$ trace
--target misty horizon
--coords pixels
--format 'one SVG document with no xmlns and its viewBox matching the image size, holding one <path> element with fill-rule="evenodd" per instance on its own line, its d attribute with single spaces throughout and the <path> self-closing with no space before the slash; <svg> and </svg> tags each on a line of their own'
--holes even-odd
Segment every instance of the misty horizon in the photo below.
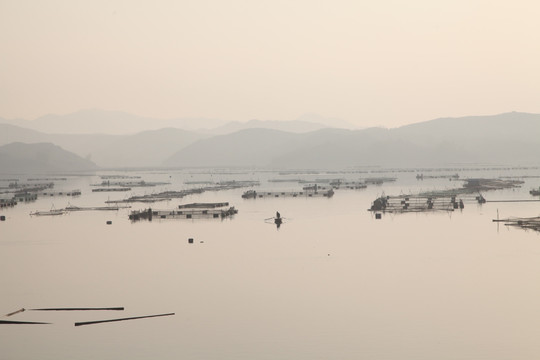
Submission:
<svg viewBox="0 0 540 360">
<path fill-rule="evenodd" d="M 1 2 L 0 7 L 0 40 L 3 55 L 0 70 L 0 115 L 9 119 L 33 119 L 46 114 L 67 114 L 83 109 L 118 109 L 144 117 L 167 119 L 174 117 L 220 119 L 228 121 L 247 121 L 251 119 L 291 120 L 309 112 L 350 122 L 356 127 L 384 126 L 390 128 L 440 117 L 456 117 L 514 112 L 540 113 L 537 96 L 540 92 L 537 65 L 540 59 L 536 36 L 540 31 L 537 16 L 540 12 L 540 4 L 528 1 L 485 3 L 479 0 L 436 3 L 426 1 L 369 3 L 345 0 L 334 2 L 247 2 L 235 0 L 230 2 L 211 1 L 206 3 L 162 1 L 156 5 L 139 1 L 121 2 Z"/>
<path fill-rule="evenodd" d="M 383 123 L 376 125 L 359 127 L 353 123 L 340 118 L 324 116 L 313 112 L 306 112 L 294 118 L 281 120 L 261 118 L 253 118 L 242 120 L 237 119 L 211 118 L 207 118 L 200 116 L 185 117 L 183 116 L 177 116 L 162 118 L 155 116 L 145 116 L 132 112 L 121 110 L 112 110 L 97 108 L 89 108 L 67 113 L 49 113 L 37 116 L 33 118 L 11 118 L 0 116 L 0 123 L 19 125 L 19 126 L 30 125 L 41 120 L 55 118 L 65 118 L 76 115 L 83 114 L 86 116 L 95 116 L 97 120 L 104 115 L 110 118 L 114 121 L 116 116 L 120 119 L 124 116 L 131 116 L 136 118 L 155 121 L 159 125 L 152 124 L 145 130 L 158 129 L 160 125 L 165 125 L 162 127 L 171 127 L 166 124 L 174 124 L 175 121 L 189 121 L 190 123 L 186 129 L 190 130 L 207 129 L 235 123 L 246 124 L 252 122 L 265 123 L 278 122 L 276 123 L 295 122 L 301 122 L 312 123 L 332 128 L 341 128 L 355 130 L 369 128 L 380 128 L 391 129 L 442 119 L 474 118 L 517 113 L 529 114 L 534 115 L 534 113 L 513 110 L 501 113 L 485 114 L 465 114 L 462 116 L 448 116 L 442 115 L 427 119 L 414 120 L 409 123 L 404 123 L 397 126 L 387 126 Z"/>
</svg>

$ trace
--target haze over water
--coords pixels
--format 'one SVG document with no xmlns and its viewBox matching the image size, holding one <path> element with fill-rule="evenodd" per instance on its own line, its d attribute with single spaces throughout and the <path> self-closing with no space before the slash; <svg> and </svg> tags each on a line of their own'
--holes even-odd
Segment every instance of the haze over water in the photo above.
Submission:
<svg viewBox="0 0 540 360">
<path fill-rule="evenodd" d="M 377 221 L 367 210 L 377 196 L 459 187 L 462 182 L 445 179 L 416 180 L 414 172 L 383 173 L 398 180 L 361 190 L 337 190 L 332 198 L 295 198 L 241 199 L 242 189 L 206 193 L 150 205 L 155 209 L 172 209 L 183 203 L 228 201 L 240 211 L 228 219 L 128 221 L 128 211 L 147 207 L 139 202 L 117 212 L 73 212 L 63 216 L 29 217 L 31 211 L 65 207 L 69 203 L 79 206 L 102 206 L 105 199 L 123 199 L 123 193 L 92 193 L 90 185 L 102 181 L 97 175 L 71 178 L 57 184 L 56 189 L 82 189 L 81 198 L 43 198 L 0 211 L 8 217 L 0 225 L 0 307 L 3 315 L 20 308 L 125 306 L 124 312 L 22 312 L 9 319 L 45 322 L 52 325 L 4 325 L 0 327 L 2 357 L 9 359 L 149 359 L 510 359 L 532 359 L 540 352 L 537 304 L 540 300 L 537 276 L 540 271 L 540 234 L 491 222 L 498 216 L 538 216 L 538 203 L 467 203 L 463 211 L 388 215 Z M 185 188 L 184 180 L 261 180 L 261 186 L 254 189 L 298 190 L 298 183 L 267 183 L 268 179 L 280 177 L 277 173 L 248 171 L 232 174 L 198 171 L 127 173 L 141 176 L 146 181 L 171 181 L 171 185 L 136 191 L 141 194 Z M 539 185 L 538 178 L 526 178 L 521 188 L 483 193 L 487 199 L 530 199 L 529 190 Z M 460 178 L 539 175 L 538 168 L 460 172 Z M 176 316 L 76 327 L 74 322 L 174 312 Z M 307 179 L 345 176 L 351 180 L 380 174 L 290 175 Z M 264 221 L 278 211 L 286 220 L 279 230 Z"/>
</svg>

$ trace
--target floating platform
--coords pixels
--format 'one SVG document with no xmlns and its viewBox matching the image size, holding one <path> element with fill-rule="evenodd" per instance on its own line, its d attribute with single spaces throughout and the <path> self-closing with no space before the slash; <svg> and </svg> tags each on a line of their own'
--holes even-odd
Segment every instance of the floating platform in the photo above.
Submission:
<svg viewBox="0 0 540 360">
<path fill-rule="evenodd" d="M 65 191 L 45 191 L 38 194 L 41 196 L 79 196 L 82 194 L 80 190 L 76 189 L 77 190 Z"/>
<path fill-rule="evenodd" d="M 136 176 L 118 175 L 103 175 L 99 177 L 102 179 L 110 180 L 108 179 L 139 179 L 142 177 L 140 176 Z"/>
<path fill-rule="evenodd" d="M 517 180 L 491 179 L 478 178 L 476 179 L 465 179 L 465 184 L 463 185 L 463 189 L 475 192 L 478 191 L 484 191 L 495 190 L 520 187 L 525 181 Z"/>
<path fill-rule="evenodd" d="M 295 198 L 300 197 L 308 198 L 317 197 L 325 197 L 329 198 L 334 195 L 334 191 L 331 187 L 328 191 L 320 191 L 308 190 L 300 191 L 278 192 L 257 192 L 253 190 L 248 191 L 243 194 L 242 198 L 246 199 L 265 198 L 276 198 L 291 197 Z"/>
<path fill-rule="evenodd" d="M 443 175 L 425 175 L 422 173 L 416 175 L 416 179 L 418 180 L 431 179 L 446 179 L 455 180 L 459 179 L 459 174 Z"/>
<path fill-rule="evenodd" d="M 499 190 L 520 187 L 523 181 L 514 180 L 492 179 L 466 179 L 464 184 L 461 188 L 457 188 L 433 191 L 423 192 L 418 195 L 422 196 L 439 197 L 464 196 L 482 192 L 483 191 Z M 479 203 L 482 203 L 482 195 L 476 197 Z"/>
<path fill-rule="evenodd" d="M 376 199 L 368 210 L 375 212 L 403 213 L 410 212 L 451 211 L 464 208 L 464 203 L 462 199 L 458 199 L 454 196 L 446 197 L 427 197 L 419 196 L 406 195 L 402 196 L 383 196 Z"/>
<path fill-rule="evenodd" d="M 398 179 L 394 177 L 369 177 L 371 178 L 366 178 L 364 179 L 364 183 L 367 184 L 380 185 L 386 182 L 394 182 Z"/>
<path fill-rule="evenodd" d="M 268 182 L 279 183 L 291 183 L 289 182 L 296 183 L 301 183 L 305 181 L 305 180 L 299 178 L 295 179 L 281 179 L 277 178 L 279 179 L 269 179 Z"/>
<path fill-rule="evenodd" d="M 61 178 L 28 178 L 27 181 L 65 181 L 68 179 L 64 177 Z"/>
<path fill-rule="evenodd" d="M 44 211 L 36 211 L 32 213 L 29 214 L 32 216 L 54 216 L 63 215 L 67 213 L 67 211 L 63 209 L 52 209 L 54 210 Z"/>
<path fill-rule="evenodd" d="M 129 198 L 121 200 L 110 200 L 105 203 L 124 203 L 137 202 L 150 203 L 169 200 L 176 198 L 182 198 L 185 196 L 196 194 L 200 194 L 207 191 L 218 191 L 234 189 L 248 186 L 248 184 L 258 184 L 258 182 L 249 181 L 245 182 L 241 181 L 233 181 L 231 182 L 224 182 L 217 185 L 189 189 L 178 191 L 167 191 L 159 193 L 139 196 L 133 196 Z"/>
<path fill-rule="evenodd" d="M 92 189 L 92 192 L 118 192 L 129 191 L 132 189 L 129 187 L 119 187 L 115 188 L 114 187 L 110 188 L 102 188 Z"/>
<path fill-rule="evenodd" d="M 67 212 L 78 211 L 117 211 L 122 208 L 129 208 L 132 206 L 115 206 L 95 207 L 81 207 L 69 205 L 64 210 L 69 211 Z"/>
<path fill-rule="evenodd" d="M 229 202 L 221 202 L 219 203 L 194 203 L 179 205 L 178 208 L 180 209 L 184 209 L 209 208 L 213 208 L 224 207 L 229 206 Z"/>
<path fill-rule="evenodd" d="M 503 222 L 505 226 L 518 227 L 527 230 L 532 230 L 540 232 L 540 217 L 532 217 L 528 218 L 519 218 L 495 219 L 491 221 L 496 222 Z"/>
<path fill-rule="evenodd" d="M 37 200 L 37 194 L 33 192 L 19 192 L 14 194 L 13 199 L 14 200 L 18 202 L 26 202 L 33 201 Z"/>
<path fill-rule="evenodd" d="M 154 182 L 136 181 L 114 182 L 107 180 L 108 181 L 103 181 L 99 184 L 93 184 L 90 186 L 97 186 L 108 187 L 112 186 L 123 187 L 154 187 L 160 185 L 168 185 L 171 183 L 167 182 Z"/>
<path fill-rule="evenodd" d="M 313 185 L 309 185 L 302 187 L 302 190 L 307 191 L 317 192 L 320 191 L 327 191 L 334 188 L 332 187 L 334 186 L 325 186 L 317 184 L 311 184 Z"/>
<path fill-rule="evenodd" d="M 365 182 L 361 181 L 336 181 L 329 184 L 334 188 L 337 189 L 348 189 L 350 190 L 363 189 L 367 188 L 367 184 Z"/>
<path fill-rule="evenodd" d="M 173 191 L 169 191 L 153 194 L 134 196 L 126 199 L 120 200 L 109 200 L 104 203 L 129 203 L 136 202 L 151 203 L 155 202 L 172 200 L 174 198 L 182 198 L 185 196 L 189 195 L 202 193 L 203 191 L 199 189 L 190 189 L 192 190 Z"/>
<path fill-rule="evenodd" d="M 152 219 L 187 219 L 222 218 L 230 217 L 238 213 L 238 210 L 234 207 L 228 207 L 219 209 L 215 208 L 209 209 L 194 209 L 172 210 L 160 210 L 148 209 L 136 211 L 132 211 L 129 216 L 130 221 L 147 220 L 152 221 Z"/>
</svg>

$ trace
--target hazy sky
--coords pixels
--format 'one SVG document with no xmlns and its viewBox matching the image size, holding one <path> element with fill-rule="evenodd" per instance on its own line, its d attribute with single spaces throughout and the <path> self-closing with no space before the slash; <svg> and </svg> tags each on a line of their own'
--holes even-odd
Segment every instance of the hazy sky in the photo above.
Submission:
<svg viewBox="0 0 540 360">
<path fill-rule="evenodd" d="M 306 112 L 347 120 L 359 126 L 383 125 L 388 127 L 440 117 L 493 114 L 510 111 L 540 112 L 540 1 L 455 0 L 353 1 L 276 0 L 184 1 L 42 1 L 0 0 L 0 117 L 31 119 L 49 113 L 62 114 L 88 108 L 120 110 L 140 115 L 164 118 L 181 117 L 205 117 L 244 121 L 251 119 L 292 120 Z"/>
</svg>

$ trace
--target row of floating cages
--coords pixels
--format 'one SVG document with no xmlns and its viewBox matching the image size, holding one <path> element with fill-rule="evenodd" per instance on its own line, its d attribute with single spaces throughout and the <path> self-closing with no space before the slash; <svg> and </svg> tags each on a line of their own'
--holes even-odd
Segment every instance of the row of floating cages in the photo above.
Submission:
<svg viewBox="0 0 540 360">
<path fill-rule="evenodd" d="M 9 199 L 5 198 L 0 198 L 0 208 L 8 207 L 12 207 L 18 204 L 16 200 L 12 198 Z"/>
<path fill-rule="evenodd" d="M 464 208 L 464 203 L 462 199 L 458 200 L 455 196 L 442 198 L 424 197 L 415 197 L 411 196 L 405 197 L 397 197 L 383 196 L 376 199 L 373 203 L 369 211 L 380 212 L 411 212 L 434 211 L 438 210 L 445 211 L 451 211 Z"/>
<path fill-rule="evenodd" d="M 294 197 L 292 198 L 301 197 L 307 197 L 305 198 L 314 197 L 326 197 L 331 198 L 334 194 L 333 188 L 329 190 L 320 192 L 318 191 L 312 191 L 284 192 L 257 192 L 253 190 L 248 191 L 243 194 L 242 198 L 246 199 L 255 198 L 265 198 Z"/>
<path fill-rule="evenodd" d="M 181 219 L 224 218 L 232 216 L 238 213 L 238 210 L 233 206 L 226 209 L 201 209 L 179 210 L 154 210 L 150 209 L 138 211 L 132 211 L 129 216 L 129 219 L 133 221 L 142 220 L 152 220 L 153 218 L 160 219 Z"/>
<path fill-rule="evenodd" d="M 65 191 L 59 191 L 43 192 L 39 194 L 42 196 L 79 196 L 83 193 L 80 190 L 76 189 L 77 190 Z"/>
</svg>

